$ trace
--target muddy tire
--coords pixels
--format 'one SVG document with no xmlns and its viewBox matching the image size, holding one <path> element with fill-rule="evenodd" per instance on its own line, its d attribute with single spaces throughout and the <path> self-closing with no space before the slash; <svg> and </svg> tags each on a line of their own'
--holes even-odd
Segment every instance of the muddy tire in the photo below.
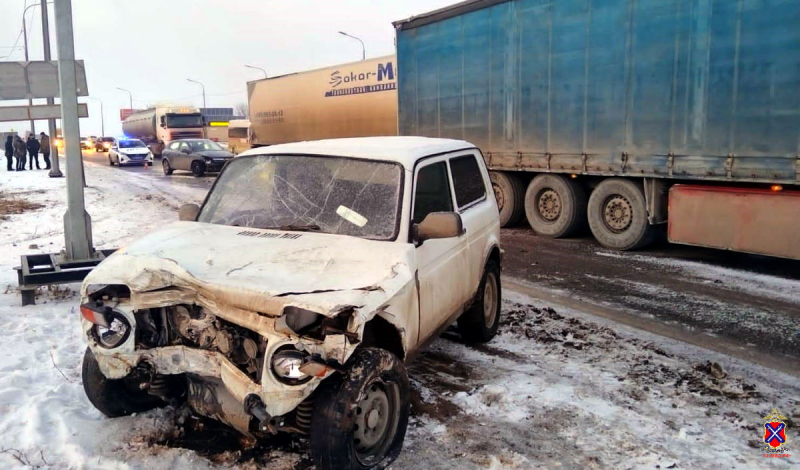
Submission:
<svg viewBox="0 0 800 470">
<path fill-rule="evenodd" d="M 501 305 L 501 292 L 500 269 L 496 262 L 490 260 L 486 265 L 483 277 L 479 286 L 477 295 L 471 306 L 458 318 L 458 330 L 465 341 L 471 343 L 485 343 L 490 341 L 497 333 L 499 325 Z"/>
<path fill-rule="evenodd" d="M 194 161 L 191 165 L 191 170 L 192 174 L 196 177 L 201 177 L 205 175 L 206 168 L 204 163 L 200 161 Z"/>
<path fill-rule="evenodd" d="M 573 180 L 560 175 L 544 174 L 539 174 L 530 182 L 525 195 L 525 209 L 527 220 L 537 235 L 552 238 L 559 238 L 571 236 L 586 228 L 586 218 L 587 196 L 581 184 Z"/>
<path fill-rule="evenodd" d="M 325 380 L 315 393 L 316 399 L 310 430 L 310 448 L 312 460 L 318 470 L 343 470 L 384 469 L 396 459 L 402 448 L 409 417 L 410 397 L 410 386 L 405 366 L 397 356 L 383 349 L 364 348 L 356 351 L 348 362 L 346 372 L 332 376 Z"/>
<path fill-rule="evenodd" d="M 108 156 L 108 161 L 110 166 L 114 166 L 115 164 L 112 159 L 110 155 L 110 152 Z"/>
<path fill-rule="evenodd" d="M 500 223 L 501 227 L 512 226 L 518 223 L 521 219 L 525 212 L 524 206 L 525 190 L 524 186 L 519 175 L 508 173 L 490 171 L 490 178 L 500 214 Z"/>
<path fill-rule="evenodd" d="M 592 233 L 598 242 L 606 247 L 621 251 L 641 249 L 655 240 L 657 233 L 655 226 L 649 224 L 647 217 L 646 202 L 642 187 L 638 184 L 629 180 L 617 178 L 610 178 L 603 181 L 594 189 L 589 200 L 588 215 L 589 223 Z"/>
<path fill-rule="evenodd" d="M 164 175 L 168 175 L 166 176 L 172 175 L 174 171 L 171 167 L 167 158 L 162 158 L 162 167 Z"/>
<path fill-rule="evenodd" d="M 141 390 L 137 390 L 133 384 L 126 383 L 125 379 L 113 380 L 107 379 L 100 370 L 95 356 L 88 347 L 84 356 L 82 368 L 82 382 L 87 397 L 94 407 L 109 417 L 118 417 L 149 410 L 164 405 L 163 401 Z"/>
</svg>

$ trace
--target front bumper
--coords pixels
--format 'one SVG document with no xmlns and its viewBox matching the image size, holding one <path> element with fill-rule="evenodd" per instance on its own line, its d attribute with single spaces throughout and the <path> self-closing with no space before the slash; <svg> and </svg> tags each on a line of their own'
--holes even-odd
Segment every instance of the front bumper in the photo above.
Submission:
<svg viewBox="0 0 800 470">
<path fill-rule="evenodd" d="M 146 155 L 128 155 L 118 154 L 119 162 L 121 164 L 143 164 L 147 163 L 152 164 L 153 162 L 153 158 L 152 154 Z"/>
<path fill-rule="evenodd" d="M 204 161 L 205 167 L 206 167 L 206 171 L 211 172 L 220 172 L 227 162 L 228 161 L 216 161 L 210 162 Z"/>
<path fill-rule="evenodd" d="M 101 348 L 92 332 L 93 324 L 82 318 L 84 334 L 104 376 L 110 379 L 120 379 L 129 375 L 134 368 L 145 363 L 158 375 L 192 375 L 219 385 L 229 397 L 222 406 L 228 410 L 228 416 L 235 414 L 232 410 L 238 411 L 243 410 L 248 398 L 253 395 L 260 398 L 270 416 L 282 416 L 292 411 L 315 390 L 323 378 L 315 377 L 303 384 L 291 385 L 279 381 L 274 375 L 271 368 L 273 354 L 279 349 L 296 344 L 298 340 L 277 332 L 270 326 L 268 333 L 261 332 L 267 343 L 260 372 L 260 381 L 256 381 L 238 367 L 223 354 L 215 350 L 204 349 L 183 345 L 162 346 L 149 349 L 136 349 L 137 325 L 133 309 L 128 305 L 115 307 L 115 312 L 122 314 L 131 326 L 131 332 L 127 340 L 113 349 Z M 325 342 L 305 345 L 310 352 L 321 353 L 343 345 L 344 337 L 335 335 L 328 338 Z M 236 422 L 228 422 L 244 432 L 247 427 Z"/>
</svg>

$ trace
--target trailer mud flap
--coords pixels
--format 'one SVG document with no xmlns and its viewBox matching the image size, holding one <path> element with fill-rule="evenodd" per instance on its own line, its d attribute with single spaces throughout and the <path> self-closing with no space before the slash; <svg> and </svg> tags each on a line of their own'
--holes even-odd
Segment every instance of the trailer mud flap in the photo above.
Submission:
<svg viewBox="0 0 800 470">
<path fill-rule="evenodd" d="M 668 234 L 670 242 L 724 249 L 795 259 L 800 259 L 800 191 L 698 186 L 676 185 L 671 188 L 669 194 L 669 225 Z"/>
</svg>

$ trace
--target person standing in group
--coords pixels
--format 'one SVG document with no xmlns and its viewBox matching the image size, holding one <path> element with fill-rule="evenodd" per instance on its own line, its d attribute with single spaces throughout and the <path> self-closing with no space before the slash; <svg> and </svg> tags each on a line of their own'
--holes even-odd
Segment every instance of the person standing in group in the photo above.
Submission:
<svg viewBox="0 0 800 470">
<path fill-rule="evenodd" d="M 40 134 L 40 140 L 41 152 L 42 152 L 45 165 L 46 165 L 45 170 L 51 169 L 50 152 L 51 154 L 50 140 L 49 136 L 42 131 Z"/>
<path fill-rule="evenodd" d="M 30 135 L 27 142 L 27 147 L 30 157 L 28 164 L 31 171 L 33 168 L 34 160 L 36 165 L 36 170 L 41 169 L 39 164 L 38 155 L 40 149 L 40 145 L 38 141 L 34 135 Z"/>
<path fill-rule="evenodd" d="M 12 136 L 8 135 L 5 144 L 5 156 L 7 159 L 7 171 L 14 171 L 15 169 L 13 165 L 13 154 L 14 156 L 13 140 Z"/>
<path fill-rule="evenodd" d="M 25 143 L 20 136 L 15 136 L 13 144 L 14 148 L 14 155 L 17 161 L 16 171 L 25 171 L 25 165 L 27 150 Z"/>
</svg>

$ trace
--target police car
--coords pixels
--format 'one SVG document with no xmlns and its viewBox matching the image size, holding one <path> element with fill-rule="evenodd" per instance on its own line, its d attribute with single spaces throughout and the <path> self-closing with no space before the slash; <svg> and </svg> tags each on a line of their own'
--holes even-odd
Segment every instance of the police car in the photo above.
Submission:
<svg viewBox="0 0 800 470">
<path fill-rule="evenodd" d="M 152 165 L 153 161 L 153 155 L 144 142 L 138 139 L 114 139 L 108 153 L 109 164 L 113 166 L 117 164 L 121 165 L 128 164 L 143 164 Z"/>
</svg>

